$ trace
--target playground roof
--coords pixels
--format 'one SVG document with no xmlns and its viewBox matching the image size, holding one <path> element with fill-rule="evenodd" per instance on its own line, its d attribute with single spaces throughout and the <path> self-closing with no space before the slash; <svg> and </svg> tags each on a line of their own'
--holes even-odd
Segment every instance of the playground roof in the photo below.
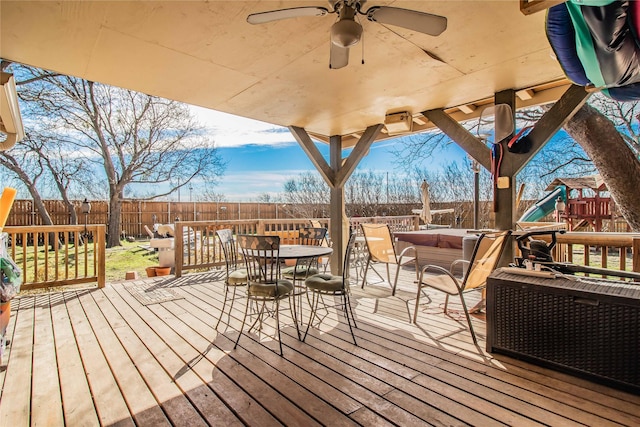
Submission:
<svg viewBox="0 0 640 427">
<path fill-rule="evenodd" d="M 569 189 L 591 189 L 595 191 L 606 191 L 607 188 L 602 178 L 599 174 L 595 175 L 575 178 L 557 178 L 552 181 L 546 189 L 545 191 L 550 191 L 561 185 L 565 185 Z"/>
</svg>

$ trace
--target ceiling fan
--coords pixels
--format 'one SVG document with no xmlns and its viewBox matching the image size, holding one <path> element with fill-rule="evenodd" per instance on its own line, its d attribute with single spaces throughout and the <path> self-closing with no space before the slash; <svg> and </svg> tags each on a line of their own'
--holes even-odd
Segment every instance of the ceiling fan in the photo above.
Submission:
<svg viewBox="0 0 640 427">
<path fill-rule="evenodd" d="M 330 13 L 337 13 L 337 20 L 332 26 L 330 32 L 331 47 L 330 52 L 330 69 L 338 69 L 348 65 L 349 49 L 360 41 L 363 30 L 361 24 L 355 21 L 358 14 L 366 16 L 369 21 L 397 26 L 434 36 L 440 35 L 447 28 L 447 18 L 419 11 L 385 6 L 372 6 L 363 12 L 362 7 L 367 0 L 328 0 L 332 10 L 318 6 L 298 7 L 261 12 L 248 15 L 247 22 L 251 24 L 260 24 L 290 18 L 309 16 L 324 16 Z"/>
</svg>

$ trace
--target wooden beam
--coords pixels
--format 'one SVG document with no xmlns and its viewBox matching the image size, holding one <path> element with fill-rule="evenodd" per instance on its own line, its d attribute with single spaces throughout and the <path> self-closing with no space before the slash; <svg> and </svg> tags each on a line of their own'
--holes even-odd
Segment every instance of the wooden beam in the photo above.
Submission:
<svg viewBox="0 0 640 427">
<path fill-rule="evenodd" d="M 444 133 L 448 136 L 482 166 L 487 170 L 491 170 L 491 151 L 481 140 L 474 136 L 466 129 L 441 109 L 436 109 L 421 112 L 426 117 L 440 129 Z"/>
<path fill-rule="evenodd" d="M 516 92 L 516 96 L 520 99 L 524 101 L 533 99 L 533 98 L 535 94 L 533 90 L 529 89 L 525 89 Z"/>
<path fill-rule="evenodd" d="M 364 132 L 347 158 L 342 160 L 342 136 L 337 135 L 329 137 L 330 155 L 330 164 L 326 161 L 313 142 L 305 129 L 294 126 L 289 126 L 290 131 L 313 163 L 330 188 L 330 228 L 329 232 L 333 243 L 333 252 L 331 256 L 332 273 L 341 275 L 344 253 L 344 247 L 349 228 L 349 222 L 345 215 L 344 185 L 355 169 L 360 161 L 368 152 L 370 147 L 384 126 L 383 124 L 377 124 L 368 127 Z"/>
<path fill-rule="evenodd" d="M 370 147 L 384 126 L 383 124 L 376 124 L 378 125 L 369 126 L 365 131 L 340 169 L 336 171 L 336 178 L 334 187 L 343 187 L 363 157 L 367 155 Z"/>
<path fill-rule="evenodd" d="M 584 104 L 590 95 L 583 86 L 571 85 L 555 104 L 541 117 L 527 136 L 532 143 L 532 147 L 528 154 L 518 154 L 513 166 L 516 174 L 522 169 L 567 122 Z"/>
<path fill-rule="evenodd" d="M 302 128 L 294 126 L 289 126 L 289 130 L 315 166 L 327 184 L 332 188 L 335 186 L 335 173 L 331 168 L 313 142 L 306 131 Z"/>
<path fill-rule="evenodd" d="M 470 114 L 474 112 L 477 108 L 474 104 L 468 104 L 466 105 L 461 105 L 457 108 L 461 111 L 466 114 Z"/>
<path fill-rule="evenodd" d="M 567 89 L 571 85 L 567 79 L 562 79 L 557 81 L 528 88 L 533 94 L 533 98 L 528 100 L 516 99 L 516 110 L 552 103 L 557 101 Z M 481 107 L 487 107 L 493 104 L 493 98 L 484 98 L 475 101 L 469 105 L 475 105 L 476 109 L 471 114 L 467 114 L 461 111 L 459 106 L 455 107 L 444 108 L 443 111 L 457 121 L 466 121 L 471 119 L 478 118 L 483 110 Z M 427 121 L 424 125 L 420 125 L 414 119 L 412 134 L 428 131 L 437 127 L 433 122 Z M 360 136 L 346 135 L 342 139 L 343 148 L 354 146 Z M 376 142 L 391 138 L 383 128 Z M 313 137 L 328 144 L 328 138 L 320 135 L 311 134 Z"/>
<path fill-rule="evenodd" d="M 413 117 L 412 119 L 414 123 L 418 125 L 423 126 L 427 124 L 427 121 L 425 120 L 421 117 Z"/>
<path fill-rule="evenodd" d="M 520 0 L 520 8 L 521 12 L 525 15 L 529 15 L 538 12 L 542 11 L 554 6 L 565 2 L 567 0 Z"/>
</svg>

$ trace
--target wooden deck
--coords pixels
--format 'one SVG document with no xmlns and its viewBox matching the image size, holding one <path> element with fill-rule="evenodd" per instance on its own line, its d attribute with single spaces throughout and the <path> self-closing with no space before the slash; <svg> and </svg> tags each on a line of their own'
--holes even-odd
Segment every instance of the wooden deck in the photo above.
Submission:
<svg viewBox="0 0 640 427">
<path fill-rule="evenodd" d="M 218 333 L 214 329 L 222 304 L 221 272 L 214 272 L 106 285 L 101 289 L 14 298 L 8 334 L 11 341 L 0 374 L 0 426 L 182 425 L 186 426 L 275 425 L 442 425 L 589 426 L 640 425 L 640 397 L 505 357 L 484 353 L 484 321 L 480 316 L 473 319 L 481 344 L 475 347 L 463 320 L 444 316 L 438 298 L 421 309 L 418 326 L 409 325 L 404 299 L 389 296 L 388 287 L 355 288 L 353 302 L 356 314 L 358 347 L 354 346 L 343 319 L 332 310 L 319 330 L 312 329 L 305 343 L 299 342 L 289 316 L 283 329 L 284 357 L 277 355 L 277 343 L 269 335 L 243 334 L 238 349 L 233 350 L 243 303 L 236 306 L 228 326 L 224 317 Z M 131 285 L 163 302 L 137 300 Z M 411 271 L 401 278 L 405 290 L 411 290 Z"/>
</svg>

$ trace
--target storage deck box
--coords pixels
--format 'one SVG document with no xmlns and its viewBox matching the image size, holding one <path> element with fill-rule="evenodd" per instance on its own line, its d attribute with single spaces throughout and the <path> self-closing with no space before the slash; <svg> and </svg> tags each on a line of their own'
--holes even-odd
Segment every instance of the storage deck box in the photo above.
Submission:
<svg viewBox="0 0 640 427">
<path fill-rule="evenodd" d="M 626 283 L 614 283 L 593 278 L 583 278 L 579 281 L 565 278 L 549 279 L 516 275 L 496 270 L 489 278 L 487 284 L 487 351 L 511 356 L 640 394 L 640 284 Z"/>
</svg>

